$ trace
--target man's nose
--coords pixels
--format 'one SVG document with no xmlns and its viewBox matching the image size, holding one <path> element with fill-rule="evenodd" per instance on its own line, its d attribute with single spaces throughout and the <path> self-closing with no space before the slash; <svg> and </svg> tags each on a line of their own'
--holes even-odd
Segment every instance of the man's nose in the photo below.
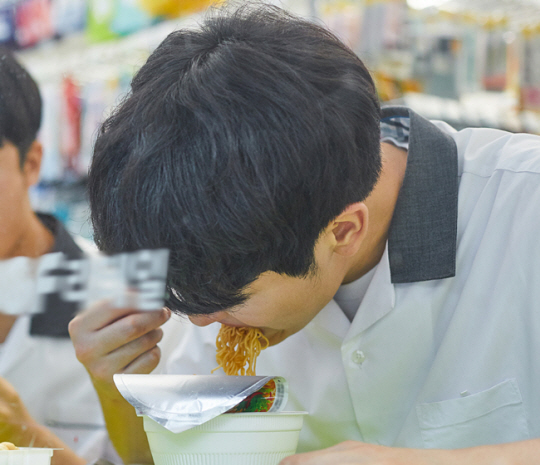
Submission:
<svg viewBox="0 0 540 465">
<path fill-rule="evenodd" d="M 214 312 L 216 313 L 209 314 L 193 315 L 189 316 L 190 321 L 194 324 L 198 326 L 206 326 L 215 322 L 219 322 L 224 316 L 224 312 Z"/>
</svg>

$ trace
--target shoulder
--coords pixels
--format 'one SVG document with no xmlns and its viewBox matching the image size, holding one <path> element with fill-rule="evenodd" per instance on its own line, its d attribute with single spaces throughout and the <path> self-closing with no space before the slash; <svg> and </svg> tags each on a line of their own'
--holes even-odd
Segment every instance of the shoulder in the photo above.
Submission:
<svg viewBox="0 0 540 465">
<path fill-rule="evenodd" d="M 527 269 L 528 280 L 537 275 L 538 261 L 540 257 L 540 244 L 537 239 L 539 223 L 537 210 L 540 203 L 540 136 L 525 134 L 514 134 L 503 131 L 488 129 L 467 129 L 451 135 L 454 139 L 458 148 L 459 178 L 458 209 L 458 263 L 461 257 L 463 263 L 481 263 L 483 272 L 486 276 L 498 272 L 505 274 L 505 281 L 509 282 L 508 276 L 518 277 Z"/>
<path fill-rule="evenodd" d="M 480 128 L 471 128 L 449 134 L 457 145 L 459 169 L 460 174 L 470 174 L 488 178 L 498 171 L 502 171 L 510 173 L 529 173 L 535 175 L 540 175 L 540 136 L 529 134 L 516 134 L 494 129 Z"/>
</svg>

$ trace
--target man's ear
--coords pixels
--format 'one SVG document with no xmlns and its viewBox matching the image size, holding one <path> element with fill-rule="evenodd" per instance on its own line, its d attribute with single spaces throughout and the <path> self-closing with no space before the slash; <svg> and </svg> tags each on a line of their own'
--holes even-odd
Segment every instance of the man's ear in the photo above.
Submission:
<svg viewBox="0 0 540 465">
<path fill-rule="evenodd" d="M 358 251 L 367 233 L 368 223 L 368 208 L 364 202 L 358 202 L 348 206 L 343 212 L 334 219 L 330 225 L 331 232 L 335 241 L 334 246 L 334 252 L 347 256 L 352 256 Z"/>
<path fill-rule="evenodd" d="M 42 145 L 39 141 L 35 140 L 31 145 L 27 152 L 25 160 L 23 166 L 23 173 L 26 180 L 27 188 L 37 183 L 39 179 L 41 165 L 43 153 L 43 149 Z"/>
</svg>

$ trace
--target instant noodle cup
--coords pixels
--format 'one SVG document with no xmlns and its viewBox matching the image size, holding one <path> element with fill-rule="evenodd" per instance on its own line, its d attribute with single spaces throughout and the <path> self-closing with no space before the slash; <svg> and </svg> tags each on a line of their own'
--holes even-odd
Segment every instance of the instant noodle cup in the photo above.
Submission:
<svg viewBox="0 0 540 465">
<path fill-rule="evenodd" d="M 50 465 L 54 449 L 46 448 L 39 448 L 20 448 L 16 450 L 0 450 L 0 465 Z"/>
<path fill-rule="evenodd" d="M 143 415 L 145 429 L 155 465 L 277 465 L 284 457 L 294 454 L 296 450 L 305 412 L 283 412 L 273 413 L 265 412 L 263 413 L 226 413 L 218 416 L 207 422 L 179 433 L 173 433 L 150 418 Z"/>
</svg>

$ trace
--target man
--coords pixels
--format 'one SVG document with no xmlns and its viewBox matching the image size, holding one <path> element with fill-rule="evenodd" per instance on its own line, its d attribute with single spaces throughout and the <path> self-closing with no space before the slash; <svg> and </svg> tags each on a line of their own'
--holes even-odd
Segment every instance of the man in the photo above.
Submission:
<svg viewBox="0 0 540 465">
<path fill-rule="evenodd" d="M 214 365 L 216 323 L 260 328 L 272 344 L 257 360 L 258 374 L 282 375 L 290 382 L 289 408 L 308 411 L 297 455 L 284 459 L 282 464 L 453 464 L 538 463 L 540 437 L 539 303 L 539 264 L 540 138 L 486 129 L 457 131 L 442 123 L 433 124 L 406 108 L 387 108 L 380 114 L 375 88 L 362 62 L 330 33 L 272 7 L 222 11 L 205 21 L 199 30 L 175 31 L 158 47 L 133 80 L 131 93 L 104 125 L 97 140 L 90 178 L 91 207 L 98 245 L 108 253 L 147 247 L 168 247 L 171 251 L 167 308 L 187 315 L 194 324 L 183 337 L 175 354 L 167 360 L 170 373 L 208 373 Z M 138 314 L 128 309 L 112 310 L 102 303 L 74 318 L 69 328 L 79 357 L 94 379 L 116 447 L 126 463 L 151 463 L 139 423 L 112 383 L 113 372 L 148 373 L 159 359 L 159 326 L 170 316 L 167 310 Z"/>
<path fill-rule="evenodd" d="M 43 314 L 18 316 L 0 313 L 0 435 L 2 441 L 9 441 L 20 447 L 30 446 L 55 448 L 52 465 L 82 465 L 101 456 L 107 444 L 107 437 L 99 403 L 88 377 L 76 359 L 67 329 L 68 323 L 77 308 L 50 296 Z M 42 145 L 36 140 L 41 118 L 41 99 L 37 85 L 31 77 L 20 65 L 9 51 L 2 49 L 0 53 L 0 261 L 20 256 L 37 258 L 49 252 L 62 252 L 70 259 L 81 258 L 91 247 L 80 239 L 76 243 L 57 219 L 49 215 L 35 214 L 31 207 L 28 190 L 38 180 L 42 156 Z"/>
</svg>

